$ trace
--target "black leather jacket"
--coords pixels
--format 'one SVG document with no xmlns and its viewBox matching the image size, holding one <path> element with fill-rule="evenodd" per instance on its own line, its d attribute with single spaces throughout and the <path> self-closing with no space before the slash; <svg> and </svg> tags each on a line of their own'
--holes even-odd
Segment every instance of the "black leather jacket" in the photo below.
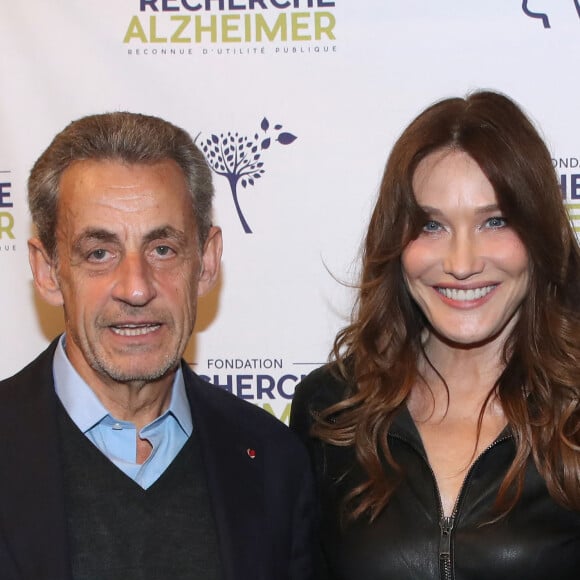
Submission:
<svg viewBox="0 0 580 580">
<path fill-rule="evenodd" d="M 307 444 L 313 460 L 321 499 L 324 572 L 319 577 L 331 580 L 439 579 L 476 580 L 526 579 L 580 580 L 580 513 L 564 509 L 554 502 L 532 461 L 528 464 L 522 497 L 508 516 L 495 523 L 488 523 L 492 516 L 490 510 L 501 482 L 515 454 L 515 445 L 508 427 L 479 457 L 467 474 L 451 518 L 443 517 L 437 486 L 418 432 L 406 407 L 397 415 L 390 430 L 388 443 L 395 460 L 404 470 L 404 476 L 389 504 L 372 524 L 362 520 L 345 527 L 339 524 L 340 502 L 346 491 L 366 479 L 355 459 L 353 449 L 325 444 L 308 436 L 312 421 L 311 412 L 325 408 L 343 398 L 346 386 L 324 367 L 310 374 L 297 388 L 292 408 L 291 426 Z"/>
</svg>

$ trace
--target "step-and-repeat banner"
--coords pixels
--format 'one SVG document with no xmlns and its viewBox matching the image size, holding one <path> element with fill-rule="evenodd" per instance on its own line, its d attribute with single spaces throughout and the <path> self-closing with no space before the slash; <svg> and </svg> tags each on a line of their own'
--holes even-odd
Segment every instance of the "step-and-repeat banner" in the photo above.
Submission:
<svg viewBox="0 0 580 580">
<path fill-rule="evenodd" d="M 294 387 L 301 377 L 326 360 L 335 334 L 347 321 L 352 305 L 360 245 L 389 149 L 405 125 L 430 102 L 479 88 L 497 89 L 515 98 L 541 127 L 560 177 L 564 199 L 580 225 L 580 135 L 578 123 L 580 86 L 580 2 L 576 0 L 109 0 L 3 1 L 0 10 L 0 299 L 2 307 L 0 379 L 9 376 L 26 364 L 63 328 L 62 313 L 43 304 L 35 295 L 27 260 L 27 239 L 32 233 L 26 201 L 26 182 L 31 166 L 56 133 L 73 119 L 97 112 L 125 110 L 157 115 L 189 130 L 208 157 L 216 178 L 215 222 L 223 228 L 225 249 L 219 286 L 201 302 L 196 332 L 185 355 L 196 371 L 215 383 L 287 420 Z M 262 164 L 254 176 L 244 176 L 239 167 L 219 172 L 219 142 L 240 139 L 253 144 Z"/>
</svg>

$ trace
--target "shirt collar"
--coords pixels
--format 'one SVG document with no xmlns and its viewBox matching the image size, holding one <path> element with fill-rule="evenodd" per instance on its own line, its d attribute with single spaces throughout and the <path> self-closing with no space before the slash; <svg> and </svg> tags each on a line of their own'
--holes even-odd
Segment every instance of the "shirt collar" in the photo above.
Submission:
<svg viewBox="0 0 580 580">
<path fill-rule="evenodd" d="M 107 416 L 112 416 L 87 383 L 82 379 L 69 360 L 64 349 L 66 337 L 64 334 L 58 342 L 53 361 L 53 373 L 56 393 L 71 418 L 84 434 Z M 180 365 L 176 373 L 172 387 L 170 405 L 161 417 L 170 413 L 174 416 L 185 433 L 189 436 L 193 429 L 190 407 L 185 388 L 183 373 Z"/>
</svg>

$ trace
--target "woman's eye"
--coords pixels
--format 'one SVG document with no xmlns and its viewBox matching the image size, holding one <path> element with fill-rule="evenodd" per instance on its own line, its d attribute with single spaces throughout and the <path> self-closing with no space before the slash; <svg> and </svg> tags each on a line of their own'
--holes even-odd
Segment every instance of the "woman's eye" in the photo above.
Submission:
<svg viewBox="0 0 580 580">
<path fill-rule="evenodd" d="M 486 225 L 491 228 L 501 228 L 506 226 L 506 219 L 502 217 L 498 216 L 495 216 L 490 218 L 486 221 Z"/>
<path fill-rule="evenodd" d="M 425 223 L 423 227 L 423 231 L 428 232 L 436 232 L 440 230 L 442 225 L 438 223 L 439 222 L 432 220 L 430 220 Z"/>
</svg>

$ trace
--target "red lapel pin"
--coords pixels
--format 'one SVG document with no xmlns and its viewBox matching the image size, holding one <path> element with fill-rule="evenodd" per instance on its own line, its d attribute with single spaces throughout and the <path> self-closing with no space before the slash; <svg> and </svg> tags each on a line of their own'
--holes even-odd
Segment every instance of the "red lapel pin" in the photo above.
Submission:
<svg viewBox="0 0 580 580">
<path fill-rule="evenodd" d="M 256 451 L 254 449 L 250 448 L 249 447 L 246 451 L 247 454 L 250 459 L 255 459 L 256 455 Z"/>
</svg>

